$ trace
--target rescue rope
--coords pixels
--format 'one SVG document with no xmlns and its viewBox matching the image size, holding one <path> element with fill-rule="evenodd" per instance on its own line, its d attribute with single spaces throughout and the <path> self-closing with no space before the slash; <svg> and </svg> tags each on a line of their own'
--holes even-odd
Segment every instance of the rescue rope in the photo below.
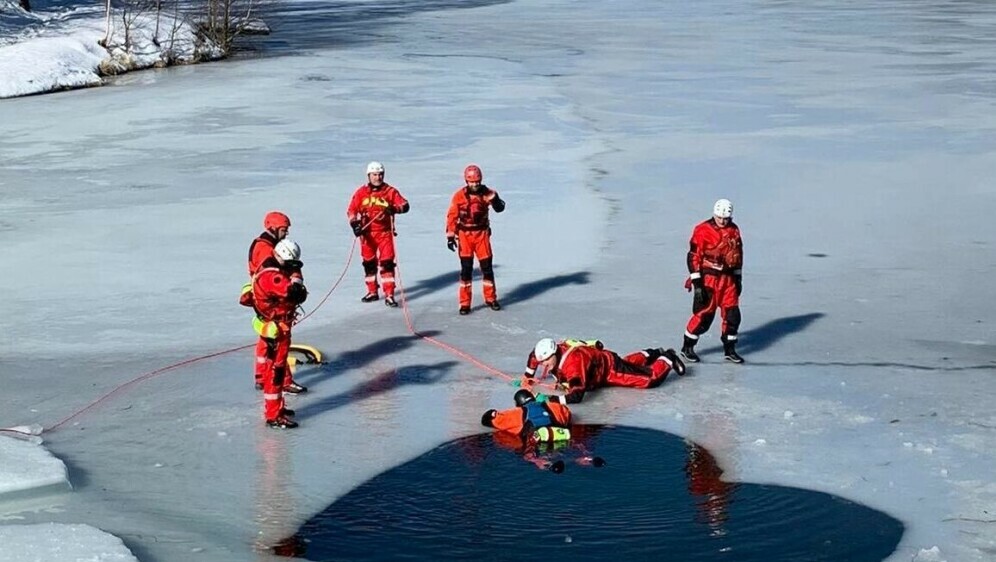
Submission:
<svg viewBox="0 0 996 562">
<path fill-rule="evenodd" d="M 141 382 L 178 368 L 204 360 L 255 347 L 255 343 L 206 354 L 188 359 L 144 373 L 114 388 L 50 427 L 42 432 L 49 433 L 54 431 L 66 424 L 127 388 Z M 355 237 L 347 259 L 340 275 L 319 303 L 311 311 L 295 321 L 295 325 L 301 323 L 312 315 L 323 306 L 345 277 L 354 256 L 357 243 Z M 10 428 L 0 428 L 0 433 L 11 433 L 28 436 L 33 434 Z"/>
<path fill-rule="evenodd" d="M 187 359 L 147 372 L 121 384 L 92 401 L 84 407 L 79 409 L 42 432 L 47 433 L 53 432 L 127 388 L 170 371 L 201 361 L 252 348 L 256 344 L 247 344 Z M 407 329 L 415 336 L 473 364 L 482 370 L 510 381 L 517 379 L 481 361 L 469 354 L 455 347 L 430 336 L 418 332 L 413 323 L 399 269 L 396 265 L 395 272 L 402 299 L 402 308 Z M 316 306 L 300 318 L 295 320 L 294 325 L 299 324 L 307 319 L 323 306 L 345 277 L 355 254 L 358 239 L 354 238 L 346 262 L 340 275 Z M 0 428 L 0 433 L 10 433 L 27 436 L 34 434 L 10 428 Z M 555 386 L 537 382 L 542 376 L 532 386 L 558 390 Z M 379 215 L 370 219 L 363 227 L 363 229 L 379 217 Z"/>
<path fill-rule="evenodd" d="M 456 356 L 463 359 L 489 373 L 511 381 L 517 380 L 517 378 L 489 365 L 467 353 L 453 346 L 435 338 L 418 332 L 412 321 L 403 282 L 400 273 L 400 269 L 396 265 L 395 274 L 401 297 L 401 305 L 407 329 L 415 336 Z M 532 387 L 542 387 L 553 391 L 558 390 L 556 386 L 540 383 L 538 377 Z M 545 377 L 546 372 L 542 373 Z"/>
</svg>

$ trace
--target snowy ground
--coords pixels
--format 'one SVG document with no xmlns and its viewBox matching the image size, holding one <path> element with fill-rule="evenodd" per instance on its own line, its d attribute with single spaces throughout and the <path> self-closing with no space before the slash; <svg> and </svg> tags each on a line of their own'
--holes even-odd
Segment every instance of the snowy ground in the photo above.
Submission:
<svg viewBox="0 0 996 562">
<path fill-rule="evenodd" d="M 213 42 L 197 37 L 189 21 L 168 11 L 157 15 L 151 11 L 128 17 L 127 36 L 120 10 L 114 12 L 111 31 L 106 48 L 99 43 L 108 35 L 103 4 L 76 5 L 68 3 L 35 2 L 33 12 L 26 12 L 11 0 L 0 0 L 0 98 L 5 98 L 102 85 L 106 76 L 160 66 L 221 58 L 223 51 Z"/>
<path fill-rule="evenodd" d="M 895 560 L 986 561 L 996 557 L 993 394 L 996 249 L 992 76 L 996 8 L 984 2 L 714 2 L 581 3 L 549 0 L 382 18 L 294 56 L 132 74 L 105 88 L 0 102 L 0 231 L 4 263 L 20 265 L 0 281 L 8 324 L 0 337 L 0 367 L 8 398 L 0 425 L 53 425 L 140 374 L 180 360 L 253 342 L 248 316 L 236 303 L 247 247 L 267 209 L 279 208 L 291 215 L 313 296 L 324 295 L 347 262 L 352 241 L 343 211 L 368 159 L 385 160 L 388 180 L 412 200 L 413 212 L 398 219 L 401 274 L 415 327 L 504 371 L 518 374 L 530 346 L 542 335 L 599 337 L 621 352 L 648 345 L 678 346 L 691 301 L 682 286 L 687 236 L 721 195 L 733 199 L 746 242 L 742 367 L 719 363 L 717 327 L 701 345 L 705 360 L 690 376 L 649 392 L 613 390 L 594 394 L 576 409 L 583 420 L 659 428 L 696 439 L 716 452 L 731 478 L 820 489 L 884 510 L 908 524 Z M 325 349 L 331 364 L 298 377 L 313 390 L 293 403 L 303 427 L 287 434 L 263 429 L 248 350 L 203 361 L 130 386 L 45 437 L 45 448 L 67 465 L 73 492 L 38 492 L 38 507 L 0 500 L 1 536 L 24 532 L 20 525 L 85 525 L 116 535 L 139 560 L 245 560 L 366 479 L 451 438 L 477 432 L 482 410 L 508 403 L 509 385 L 409 333 L 401 312 L 359 303 L 362 276 L 355 257 L 343 284 L 295 336 Z M 494 220 L 498 285 L 506 309 L 456 316 L 456 261 L 442 237 L 445 206 L 468 161 L 478 162 L 510 207 Z M 1 448 L 0 475 L 20 465 L 20 454 Z M 348 40 L 361 33 L 376 33 L 377 43 Z M 95 541 L 96 552 L 128 554 Z M 0 560 L 25 557 L 5 547 Z"/>
</svg>

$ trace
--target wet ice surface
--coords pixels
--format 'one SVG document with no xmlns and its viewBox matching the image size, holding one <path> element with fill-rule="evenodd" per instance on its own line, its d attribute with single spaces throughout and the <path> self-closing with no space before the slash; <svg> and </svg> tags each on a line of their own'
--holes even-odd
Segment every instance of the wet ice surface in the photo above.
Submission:
<svg viewBox="0 0 996 562">
<path fill-rule="evenodd" d="M 719 196 L 731 198 L 747 244 L 741 339 L 746 366 L 722 364 L 716 326 L 700 346 L 705 363 L 651 391 L 607 390 L 591 394 L 575 411 L 583 422 L 658 428 L 703 444 L 732 480 L 828 492 L 901 520 L 908 528 L 891 560 L 989 561 L 996 549 L 990 527 L 994 505 L 994 311 L 992 203 L 992 5 L 980 2 L 760 3 L 636 3 L 632 10 L 552 1 L 424 13 L 357 26 L 353 34 L 375 31 L 380 41 L 267 58 L 142 74 L 111 87 L 0 103 L 0 248 L 17 273 L 0 277 L 8 328 L 0 333 L 0 367 L 8 403 L 0 425 L 54 424 L 125 382 L 184 358 L 253 343 L 246 311 L 235 303 L 245 275 L 245 251 L 266 211 L 277 207 L 291 215 L 313 298 L 324 295 L 347 263 L 352 238 L 343 216 L 347 199 L 371 158 L 387 163 L 387 178 L 412 201 L 413 212 L 398 219 L 400 270 L 414 327 L 509 374 L 517 374 L 538 337 L 599 337 L 617 351 L 679 343 L 691 300 L 682 288 L 687 237 Z M 23 523 L 85 523 L 117 535 L 141 560 L 246 560 L 295 533 L 300 525 L 367 481 L 454 439 L 478 433 L 482 410 L 507 405 L 513 390 L 504 380 L 411 335 L 400 311 L 358 303 L 363 283 L 355 255 L 342 285 L 295 336 L 326 351 L 328 364 L 299 372 L 311 392 L 292 401 L 303 427 L 283 433 L 263 429 L 248 350 L 202 361 L 131 386 L 45 438 L 47 448 L 67 465 L 74 492 L 55 496 L 58 505 L 4 515 Z M 456 317 L 456 260 L 444 247 L 445 204 L 469 161 L 476 161 L 510 207 L 493 220 L 499 294 L 506 308 Z"/>
<path fill-rule="evenodd" d="M 369 480 L 306 522 L 300 531 L 273 549 L 276 554 L 318 561 L 405 559 L 498 560 L 518 557 L 557 560 L 608 560 L 624 552 L 628 560 L 841 561 L 879 561 L 891 554 L 903 533 L 903 525 L 892 517 L 831 495 L 794 488 L 725 481 L 714 457 L 699 445 L 659 431 L 627 427 L 575 425 L 571 443 L 542 447 L 535 453 L 549 462 L 561 461 L 567 466 L 557 475 L 522 459 L 522 449 L 488 433 L 454 440 Z M 596 455 L 607 463 L 598 469 L 589 462 Z"/>
</svg>

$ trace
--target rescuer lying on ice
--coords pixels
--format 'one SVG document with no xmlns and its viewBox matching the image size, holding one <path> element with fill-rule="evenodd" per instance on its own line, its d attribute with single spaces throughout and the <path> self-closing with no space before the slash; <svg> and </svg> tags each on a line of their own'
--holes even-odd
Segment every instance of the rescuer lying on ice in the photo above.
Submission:
<svg viewBox="0 0 996 562">
<path fill-rule="evenodd" d="M 560 385 L 564 387 L 566 403 L 570 404 L 582 402 L 586 391 L 607 386 L 617 386 L 637 388 L 652 388 L 660 385 L 672 369 L 680 376 L 685 374 L 685 366 L 673 349 L 649 348 L 622 357 L 607 348 L 598 340 L 565 340 L 558 343 L 550 338 L 543 338 L 536 344 L 527 361 L 523 384 L 527 386 L 532 384 L 536 369 L 541 366 L 554 375 Z"/>
</svg>

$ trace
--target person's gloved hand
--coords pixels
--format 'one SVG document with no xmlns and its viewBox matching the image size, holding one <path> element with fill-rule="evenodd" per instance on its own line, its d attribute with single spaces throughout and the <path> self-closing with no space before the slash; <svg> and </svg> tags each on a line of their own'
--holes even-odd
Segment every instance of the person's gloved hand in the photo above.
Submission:
<svg viewBox="0 0 996 562">
<path fill-rule="evenodd" d="M 709 291 L 704 285 L 701 278 L 692 280 L 693 290 L 693 313 L 701 310 L 707 307 L 711 298 L 711 295 Z"/>
<path fill-rule="evenodd" d="M 350 226 L 354 234 L 354 235 L 358 237 L 362 235 L 363 231 L 362 226 L 360 221 L 355 220 L 350 222 Z"/>
<path fill-rule="evenodd" d="M 455 252 L 456 252 L 458 245 L 456 240 L 455 237 L 447 237 L 447 247 L 450 251 Z"/>
<path fill-rule="evenodd" d="M 520 379 L 513 380 L 511 384 L 515 387 L 520 387 L 526 389 L 531 389 L 535 382 L 534 378 L 523 375 Z"/>
<path fill-rule="evenodd" d="M 287 292 L 287 296 L 291 303 L 298 305 L 306 301 L 308 294 L 306 287 L 301 283 L 292 283 Z"/>
</svg>

